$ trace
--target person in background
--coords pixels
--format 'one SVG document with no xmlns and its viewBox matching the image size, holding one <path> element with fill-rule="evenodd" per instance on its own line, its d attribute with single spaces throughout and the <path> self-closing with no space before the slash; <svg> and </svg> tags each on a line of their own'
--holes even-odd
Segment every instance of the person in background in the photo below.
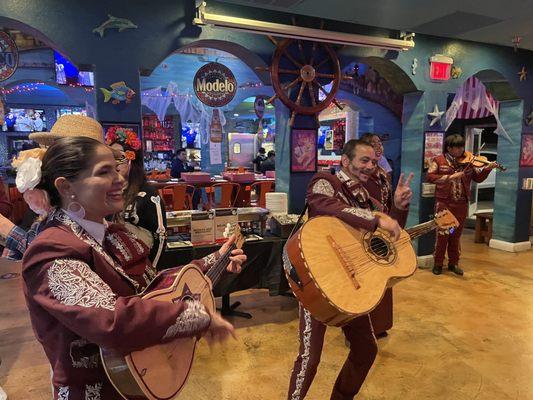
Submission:
<svg viewBox="0 0 533 400">
<path fill-rule="evenodd" d="M 275 153 L 272 149 L 271 151 L 269 151 L 267 155 L 267 159 L 261 163 L 260 170 L 263 175 L 267 171 L 275 171 Z"/>
<path fill-rule="evenodd" d="M 45 228 L 31 244 L 25 255 L 22 266 L 23 290 L 35 336 L 42 346 L 50 363 L 54 400 L 120 399 L 121 397 L 107 377 L 100 358 L 100 348 L 109 349 L 125 354 L 179 338 L 204 337 L 209 341 L 222 341 L 234 335 L 234 327 L 217 314 L 206 309 L 200 301 L 193 299 L 175 299 L 171 302 L 142 299 L 139 295 L 156 273 L 147 258 L 147 247 L 120 225 L 106 223 L 105 217 L 121 212 L 124 208 L 123 192 L 124 180 L 117 170 L 117 164 L 112 149 L 93 139 L 82 137 L 61 138 L 49 148 L 43 158 L 42 165 L 35 172 L 40 174 L 38 188 L 46 192 L 53 208 Z M 220 250 L 202 259 L 190 262 L 207 272 L 236 239 L 234 235 Z M 230 254 L 228 272 L 239 272 L 246 257 L 241 250 L 233 250 Z"/>
<path fill-rule="evenodd" d="M 255 157 L 253 161 L 254 167 L 255 172 L 261 172 L 261 163 L 265 161 L 267 157 L 265 148 L 261 147 L 260 147 L 256 157 Z"/>
<path fill-rule="evenodd" d="M 9 200 L 7 195 L 5 186 L 2 178 L 0 176 L 0 215 L 8 219 L 11 215 L 13 206 Z"/>
<path fill-rule="evenodd" d="M 366 143 L 374 148 L 376 167 L 367 181 L 363 183 L 363 187 L 367 190 L 370 196 L 378 201 L 381 211 L 398 221 L 400 227 L 404 227 L 407 220 L 409 209 L 409 204 L 412 197 L 412 191 L 410 188 L 410 183 L 413 177 L 412 172 L 407 178 L 404 183 L 404 175 L 401 174 L 396 189 L 393 193 L 389 174 L 377 163 L 381 156 L 382 158 L 383 148 L 378 136 L 373 134 L 365 134 L 360 138 L 361 142 Z M 374 310 L 370 314 L 375 334 L 378 338 L 386 336 L 388 331 L 393 326 L 393 297 L 392 288 L 388 288 L 385 293 L 382 300 Z M 374 140 L 377 136 L 378 140 Z"/>
<path fill-rule="evenodd" d="M 44 191 L 35 188 L 36 182 L 32 167 L 37 163 L 41 162 L 46 147 L 51 145 L 58 139 L 64 137 L 79 136 L 90 137 L 103 143 L 103 128 L 97 120 L 81 115 L 63 115 L 58 119 L 49 132 L 29 134 L 29 138 L 44 147 L 20 152 L 19 157 L 13 161 L 13 165 L 17 170 L 16 186 L 23 195 L 24 199 L 32 211 L 38 216 L 28 230 L 20 225 L 16 225 L 6 217 L 0 214 L 0 237 L 5 239 L 5 249 L 2 256 L 14 261 L 21 260 L 28 246 L 43 228 L 50 210 L 49 200 Z"/>
<path fill-rule="evenodd" d="M 190 157 L 189 155 L 189 160 L 188 164 L 189 168 L 193 171 L 198 167 L 199 169 L 200 165 L 195 156 L 191 151 Z"/>
<path fill-rule="evenodd" d="M 176 154 L 172 161 L 171 166 L 171 178 L 181 178 L 181 173 L 186 172 L 192 172 L 194 171 L 193 167 L 192 170 L 187 164 L 187 157 L 185 148 L 181 148 L 176 151 Z"/>
<path fill-rule="evenodd" d="M 468 211 L 472 180 L 479 183 L 485 180 L 496 164 L 492 164 L 480 169 L 469 166 L 461 166 L 458 161 L 464 156 L 465 148 L 465 140 L 463 136 L 458 134 L 453 134 L 445 137 L 445 153 L 436 157 L 431 161 L 426 178 L 428 182 L 435 183 L 435 212 L 441 211 L 446 208 L 455 216 L 459 224 L 452 234 L 446 235 L 437 234 L 434 256 L 434 265 L 432 272 L 436 275 L 441 274 L 446 250 L 448 251 L 448 270 L 462 276 L 465 272 L 458 266 L 460 255 L 460 238 Z"/>
<path fill-rule="evenodd" d="M 143 159 L 141 155 L 141 143 L 135 132 L 129 129 L 118 127 L 107 130 L 105 141 L 115 152 L 115 156 L 118 161 L 118 169 L 125 182 L 124 193 L 124 210 L 115 216 L 115 221 L 124 224 L 128 230 L 139 238 L 150 250 L 149 258 L 154 268 L 156 268 L 165 245 L 166 235 L 166 212 L 164 203 L 160 198 L 158 190 L 147 182 Z"/>
<path fill-rule="evenodd" d="M 389 180 L 392 180 L 392 168 L 384 155 L 384 149 L 382 141 L 380 136 L 374 133 L 366 133 L 360 137 L 360 140 L 371 144 L 375 151 L 378 158 L 378 166 L 389 176 Z"/>
</svg>

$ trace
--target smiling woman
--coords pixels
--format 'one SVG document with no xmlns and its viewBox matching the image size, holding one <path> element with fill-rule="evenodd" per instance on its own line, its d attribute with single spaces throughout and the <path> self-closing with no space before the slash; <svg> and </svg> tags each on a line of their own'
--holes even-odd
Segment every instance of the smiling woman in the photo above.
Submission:
<svg viewBox="0 0 533 400">
<path fill-rule="evenodd" d="M 42 173 L 38 188 L 46 190 L 53 208 L 44 228 L 25 253 L 23 264 L 24 291 L 34 331 L 45 352 L 52 367 L 53 398 L 77 400 L 92 398 L 116 399 L 120 397 L 106 375 L 99 357 L 99 348 L 112 349 L 124 354 L 182 337 L 197 337 L 206 334 L 215 340 L 222 340 L 233 334 L 233 327 L 197 300 L 184 298 L 168 303 L 142 298 L 136 295 L 146 288 L 156 274 L 148 259 L 148 248 L 121 225 L 107 223 L 104 217 L 122 211 L 124 204 L 122 192 L 124 181 L 111 148 L 93 139 L 84 137 L 70 137 L 57 140 L 46 152 L 42 161 Z M 214 265 L 223 253 L 231 261 L 226 269 L 237 272 L 246 259 L 241 250 L 230 250 L 231 239 L 217 252 L 199 260 L 190 261 L 204 272 Z"/>
</svg>

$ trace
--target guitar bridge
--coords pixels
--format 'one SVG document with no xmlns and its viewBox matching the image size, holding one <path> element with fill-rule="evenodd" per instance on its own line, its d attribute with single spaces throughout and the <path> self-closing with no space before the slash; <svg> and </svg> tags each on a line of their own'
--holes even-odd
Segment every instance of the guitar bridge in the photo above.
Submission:
<svg viewBox="0 0 533 400">
<path fill-rule="evenodd" d="M 358 282 L 356 277 L 355 266 L 350 258 L 342 248 L 335 240 L 331 235 L 327 235 L 326 237 L 330 245 L 333 249 L 337 255 L 350 279 L 356 289 L 360 289 L 360 285 Z"/>
</svg>

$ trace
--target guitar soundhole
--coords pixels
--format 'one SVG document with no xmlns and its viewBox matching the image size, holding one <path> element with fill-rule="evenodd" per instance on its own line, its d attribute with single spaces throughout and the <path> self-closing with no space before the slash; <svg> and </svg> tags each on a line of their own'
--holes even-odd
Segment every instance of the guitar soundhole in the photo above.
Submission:
<svg viewBox="0 0 533 400">
<path fill-rule="evenodd" d="M 384 236 L 379 232 L 372 233 L 367 231 L 363 238 L 363 243 L 364 249 L 368 257 L 377 263 L 383 266 L 387 265 L 391 265 L 396 260 L 397 254 L 396 250 L 393 244 Z"/>
<path fill-rule="evenodd" d="M 387 257 L 389 253 L 389 248 L 388 243 L 387 243 L 381 238 L 375 236 L 371 238 L 370 243 L 370 248 L 371 250 L 377 257 L 382 258 L 387 258 Z"/>
</svg>

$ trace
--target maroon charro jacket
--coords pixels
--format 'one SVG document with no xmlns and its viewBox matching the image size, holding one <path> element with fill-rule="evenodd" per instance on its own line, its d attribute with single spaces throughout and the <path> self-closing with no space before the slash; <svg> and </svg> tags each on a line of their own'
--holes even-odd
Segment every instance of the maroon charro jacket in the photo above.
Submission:
<svg viewBox="0 0 533 400">
<path fill-rule="evenodd" d="M 208 328 L 211 319 L 201 304 L 197 301 L 168 303 L 151 300 L 143 300 L 135 294 L 142 290 L 155 273 L 147 260 L 148 249 L 130 234 L 116 226 L 109 227 L 102 245 L 60 210 L 55 212 L 45 228 L 32 243 L 23 257 L 23 288 L 35 335 L 43 347 L 51 365 L 54 400 L 122 399 L 107 378 L 99 357 L 99 347 L 112 348 L 124 354 L 179 337 L 199 335 Z M 194 263 L 204 271 L 218 259 L 218 252 Z"/>
<path fill-rule="evenodd" d="M 404 210 L 400 209 L 394 205 L 394 197 L 390 181 L 388 175 L 381 167 L 377 166 L 374 173 L 363 185 L 373 199 L 378 200 L 384 213 L 397 220 L 402 229 L 405 226 L 409 212 L 408 208 Z"/>
<path fill-rule="evenodd" d="M 372 200 L 369 195 L 368 191 L 357 181 L 351 179 L 346 173 L 341 170 L 335 176 L 328 173 L 319 173 L 315 174 L 308 186 L 307 195 L 307 200 L 309 207 L 309 217 L 313 217 L 323 215 L 335 216 L 353 227 L 373 232 L 377 227 L 378 219 L 371 211 L 379 206 L 377 200 Z"/>
<path fill-rule="evenodd" d="M 479 183 L 485 180 L 490 173 L 490 169 L 467 168 L 463 177 L 459 179 L 449 179 L 448 176 L 463 169 L 456 164 L 452 156 L 447 153 L 435 157 L 430 164 L 426 178 L 428 182 L 436 184 L 435 197 L 438 200 L 448 202 L 467 202 L 470 197 L 470 188 L 472 180 Z"/>
</svg>

